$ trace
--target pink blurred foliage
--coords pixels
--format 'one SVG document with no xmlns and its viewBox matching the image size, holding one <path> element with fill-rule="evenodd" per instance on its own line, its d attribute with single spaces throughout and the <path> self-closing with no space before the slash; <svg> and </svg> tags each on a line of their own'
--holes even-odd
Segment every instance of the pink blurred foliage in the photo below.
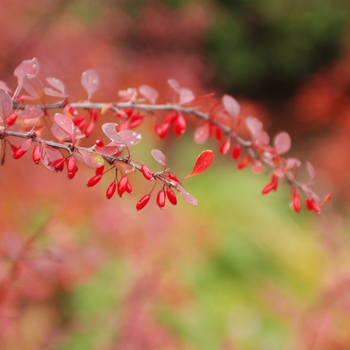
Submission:
<svg viewBox="0 0 350 350">
<path fill-rule="evenodd" d="M 176 230 L 176 219 L 166 211 L 159 216 L 159 208 L 154 208 L 146 215 L 140 214 L 141 219 L 135 220 L 124 206 L 115 207 L 101 199 L 95 191 L 89 202 L 85 199 L 86 188 L 69 183 L 57 175 L 55 179 L 43 169 L 39 172 L 30 170 L 36 166 L 29 161 L 18 163 L 8 160 L 14 163 L 1 172 L 0 188 L 10 188 L 2 193 L 0 208 L 2 214 L 0 240 L 0 335 L 9 350 L 14 346 L 26 349 L 25 339 L 19 340 L 18 335 L 27 330 L 19 328 L 18 321 L 34 307 L 38 311 L 44 304 L 47 312 L 39 324 L 47 324 L 39 335 L 27 341 L 32 348 L 48 343 L 51 335 L 55 339 L 62 339 L 64 330 L 56 326 L 61 317 L 58 299 L 60 293 L 70 291 L 91 277 L 111 253 L 121 255 L 139 272 L 126 294 L 119 322 L 115 321 L 120 340 L 118 345 L 112 344 L 107 350 L 164 349 L 189 349 L 158 321 L 152 306 L 159 299 L 175 308 L 192 299 L 191 291 L 179 283 L 174 272 L 171 279 L 164 263 L 173 259 L 181 259 L 181 246 L 184 240 L 190 240 L 197 250 L 210 249 L 212 237 L 202 238 L 201 231 L 207 223 L 196 222 L 197 228 L 192 236 L 184 236 Z M 87 25 L 66 11 L 70 3 L 66 1 L 55 1 L 54 6 L 48 1 L 15 1 L 4 0 L 1 5 L 0 20 L 2 33 L 0 44 L 5 49 L 0 51 L 0 72 L 4 78 L 12 76 L 13 68 L 22 60 L 29 57 L 40 57 L 42 76 L 50 76 L 57 71 L 60 79 L 67 83 L 67 92 L 74 98 L 83 98 L 79 74 L 92 66 L 101 76 L 101 86 L 92 99 L 114 100 L 119 89 L 146 83 L 160 91 L 164 89 L 166 79 L 173 77 L 200 94 L 204 89 L 205 79 L 212 73 L 198 51 L 207 28 L 211 22 L 210 8 L 191 2 L 175 14 L 163 6 L 143 8 L 136 21 L 109 2 L 105 2 L 99 20 Z M 321 71 L 309 80 L 296 96 L 293 104 L 298 122 L 332 128 L 336 132 L 316 147 L 314 152 L 330 170 L 334 180 L 342 184 L 339 193 L 344 190 L 350 201 L 350 193 L 347 187 L 349 168 L 347 160 L 350 102 L 346 92 L 350 84 L 349 57 L 345 58 L 333 67 Z M 321 294 L 319 304 L 305 316 L 304 340 L 309 350 L 349 349 L 350 339 L 337 325 L 338 315 L 348 325 L 349 302 L 348 297 L 349 277 L 341 275 Z M 43 207 L 49 207 L 48 214 L 55 216 L 46 220 L 38 238 L 33 241 L 19 261 L 15 259 L 26 243 L 27 235 L 33 234 L 24 223 L 30 223 Z M 254 114 L 267 128 L 270 122 L 266 108 L 256 102 L 240 99 L 242 119 Z M 75 228 L 81 227 L 84 220 L 88 220 L 91 236 L 88 244 L 81 244 L 76 237 Z M 297 309 L 293 301 L 282 305 L 274 304 L 291 319 L 302 315 L 302 308 Z M 336 250 L 340 248 L 335 237 L 326 233 Z M 28 13 L 34 13 L 38 21 L 32 20 Z M 41 242 L 43 236 L 50 242 L 46 245 Z M 246 128 L 242 133 L 243 138 L 249 134 Z M 12 189 L 9 180 L 17 185 Z M 12 61 L 8 61 L 9 52 Z"/>
</svg>

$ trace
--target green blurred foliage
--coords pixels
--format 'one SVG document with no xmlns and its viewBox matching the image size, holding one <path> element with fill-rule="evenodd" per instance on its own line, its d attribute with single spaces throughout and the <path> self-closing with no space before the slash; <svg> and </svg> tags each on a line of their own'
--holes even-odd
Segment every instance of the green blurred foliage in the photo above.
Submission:
<svg viewBox="0 0 350 350">
<path fill-rule="evenodd" d="M 215 82 L 232 92 L 246 95 L 250 97 L 268 98 L 289 97 L 300 82 L 319 67 L 333 61 L 338 55 L 341 48 L 342 38 L 342 32 L 349 19 L 350 5 L 347 1 L 312 0 L 296 1 L 264 0 L 217 0 L 212 2 L 216 11 L 216 16 L 213 28 L 209 31 L 207 45 L 207 53 L 210 60 L 214 62 L 217 73 L 215 77 Z"/>
</svg>

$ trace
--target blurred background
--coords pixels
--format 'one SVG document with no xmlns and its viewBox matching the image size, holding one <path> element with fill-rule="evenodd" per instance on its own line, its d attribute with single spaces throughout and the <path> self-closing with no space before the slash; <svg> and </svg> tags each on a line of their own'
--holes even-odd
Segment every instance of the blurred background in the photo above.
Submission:
<svg viewBox="0 0 350 350">
<path fill-rule="evenodd" d="M 269 196 L 260 196 L 261 189 L 269 180 L 269 176 L 251 174 L 249 169 L 239 173 L 230 158 L 217 155 L 214 164 L 206 174 L 187 180 L 186 189 L 200 200 L 196 209 L 181 200 L 176 208 L 168 206 L 162 211 L 152 202 L 142 212 L 135 212 L 135 203 L 148 189 L 148 183 L 132 173 L 133 195 L 105 200 L 105 190 L 111 179 L 104 179 L 97 187 L 85 188 L 92 171 L 81 166 L 74 180 L 68 180 L 65 174 L 54 174 L 32 163 L 29 155 L 14 161 L 9 153 L 0 175 L 1 200 L 0 233 L 0 336 L 2 349 L 117 350 L 178 349 L 267 350 L 324 350 L 350 349 L 350 250 L 348 241 L 350 192 L 348 150 L 350 143 L 350 3 L 345 0 L 203 0 L 84 0 L 16 1 L 2 0 L 0 15 L 0 79 L 14 90 L 17 84 L 12 71 L 25 59 L 38 58 L 41 65 L 40 77 L 54 76 L 65 82 L 71 101 L 86 99 L 80 83 L 81 72 L 92 67 L 99 73 L 101 83 L 92 100 L 104 102 L 115 101 L 119 90 L 146 84 L 160 90 L 161 102 L 172 101 L 172 93 L 165 81 L 172 77 L 199 95 L 210 92 L 231 94 L 241 103 L 243 116 L 252 115 L 260 119 L 271 136 L 284 129 L 292 135 L 293 145 L 288 155 L 312 162 L 316 170 L 314 188 L 321 196 L 332 191 L 334 200 L 317 216 L 305 211 L 296 216 L 289 207 L 290 191 L 287 185 Z M 181 177 L 189 172 L 198 154 L 205 148 L 217 149 L 217 144 L 195 145 L 190 129 L 180 140 L 172 137 L 160 142 L 152 133 L 153 123 L 150 119 L 140 128 L 144 139 L 134 150 L 134 157 L 156 167 L 149 153 L 152 148 L 159 148 L 166 154 L 171 168 Z"/>
</svg>

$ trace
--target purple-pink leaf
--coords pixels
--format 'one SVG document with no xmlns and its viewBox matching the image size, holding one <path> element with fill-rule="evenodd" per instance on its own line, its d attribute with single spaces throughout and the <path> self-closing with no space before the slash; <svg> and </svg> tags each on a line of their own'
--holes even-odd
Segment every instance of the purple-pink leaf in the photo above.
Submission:
<svg viewBox="0 0 350 350">
<path fill-rule="evenodd" d="M 159 150 L 155 149 L 154 148 L 151 152 L 152 157 L 160 164 L 165 167 L 166 167 L 166 158 L 164 154 Z"/>
<path fill-rule="evenodd" d="M 263 123 L 256 118 L 251 116 L 246 118 L 246 123 L 247 127 L 250 132 L 251 133 L 253 142 L 257 143 L 261 145 L 265 145 L 269 143 L 269 136 L 263 129 Z"/>
<path fill-rule="evenodd" d="M 296 168 L 300 166 L 301 165 L 301 161 L 299 159 L 295 158 L 288 158 L 286 162 L 286 168 L 289 169 Z"/>
<path fill-rule="evenodd" d="M 8 93 L 3 90 L 0 90 L 0 117 L 4 119 L 11 113 L 13 107 L 13 103 L 11 98 L 8 94 Z"/>
<path fill-rule="evenodd" d="M 3 90 L 7 92 L 11 92 L 12 90 L 8 87 L 6 83 L 2 81 L 0 81 L 0 90 Z"/>
<path fill-rule="evenodd" d="M 205 150 L 198 156 L 194 165 L 193 169 L 190 174 L 185 177 L 186 178 L 199 174 L 205 171 L 209 168 L 212 163 L 214 158 L 214 154 L 213 151 L 209 150 Z"/>
<path fill-rule="evenodd" d="M 56 160 L 61 159 L 62 159 L 62 154 L 56 149 L 52 147 L 48 146 L 43 143 L 42 144 L 41 160 L 47 169 L 53 172 L 60 172 L 53 164 Z"/>
<path fill-rule="evenodd" d="M 32 139 L 28 139 L 21 145 L 21 149 L 24 151 L 27 151 L 29 149 L 31 145 L 33 140 Z"/>
<path fill-rule="evenodd" d="M 77 158 L 77 159 L 86 165 L 91 168 L 98 168 L 104 165 L 104 161 L 103 157 L 95 152 L 91 152 L 84 150 L 80 150 L 75 154 Z"/>
<path fill-rule="evenodd" d="M 139 88 L 139 92 L 149 100 L 153 104 L 155 104 L 157 100 L 158 96 L 158 91 L 155 89 L 147 85 L 141 85 Z"/>
<path fill-rule="evenodd" d="M 113 142 L 111 142 L 111 143 L 103 147 L 101 147 L 95 146 L 94 150 L 95 148 L 96 153 L 107 156 L 111 156 L 117 153 L 122 151 L 124 147 L 123 145 L 117 144 Z"/>
<path fill-rule="evenodd" d="M 65 133 L 67 133 L 69 139 L 73 142 L 74 142 L 77 136 L 82 134 L 79 128 L 73 123 L 72 119 L 65 115 L 63 114 L 57 113 L 54 115 L 54 119 L 55 123 L 52 126 L 52 131 L 55 136 L 61 141 L 65 139 L 60 139 L 57 134 L 57 129 L 55 129 L 55 125 L 62 129 Z"/>
<path fill-rule="evenodd" d="M 27 77 L 32 78 L 36 76 L 39 70 L 39 64 L 38 59 L 34 58 L 30 60 L 24 60 L 14 71 L 14 75 L 17 77 L 19 85 L 21 85 L 24 77 Z"/>
<path fill-rule="evenodd" d="M 168 79 L 168 83 L 171 87 L 171 88 L 177 92 L 179 92 L 180 86 L 178 82 L 174 79 Z"/>
<path fill-rule="evenodd" d="M 22 78 L 22 86 L 25 91 L 32 97 L 35 99 L 39 99 L 43 92 L 43 86 L 41 82 L 38 78 L 34 77 L 26 76 Z"/>
<path fill-rule="evenodd" d="M 204 124 L 204 125 L 197 127 L 194 133 L 194 142 L 198 144 L 202 144 L 209 140 L 210 134 L 210 127 L 209 123 Z"/>
<path fill-rule="evenodd" d="M 277 153 L 278 154 L 282 154 L 288 152 L 291 146 L 291 139 L 288 133 L 286 132 L 281 132 L 277 134 L 274 139 L 274 147 Z"/>
<path fill-rule="evenodd" d="M 124 144 L 129 147 L 132 146 L 136 145 L 141 139 L 142 138 L 141 134 L 131 130 L 123 130 L 118 133 L 119 137 L 123 140 L 122 144 Z"/>
<path fill-rule="evenodd" d="M 88 99 L 89 101 L 91 97 L 94 92 L 95 92 L 99 85 L 99 77 L 96 71 L 92 69 L 88 69 L 90 70 L 87 70 L 82 73 L 81 82 L 88 94 Z"/>
<path fill-rule="evenodd" d="M 59 98 L 63 98 L 63 99 L 68 97 L 69 95 L 62 93 L 47 87 L 44 88 L 44 93 L 49 96 L 57 97 Z"/>
<path fill-rule="evenodd" d="M 43 110 L 34 106 L 26 106 L 24 110 L 22 111 L 18 110 L 17 109 L 16 114 L 19 118 L 26 119 L 33 119 L 41 117 L 44 113 Z"/>
<path fill-rule="evenodd" d="M 177 191 L 178 190 L 185 201 L 194 206 L 196 206 L 198 205 L 198 201 L 197 200 L 194 196 L 190 194 L 178 183 L 176 186 Z"/>
<path fill-rule="evenodd" d="M 314 168 L 310 162 L 306 162 L 307 169 L 309 176 L 308 183 L 310 183 L 313 179 L 315 175 L 315 171 Z"/>
<path fill-rule="evenodd" d="M 192 91 L 193 90 L 191 90 L 187 88 L 181 88 L 178 82 L 174 79 L 169 79 L 168 82 L 172 89 L 178 93 L 179 95 L 179 104 L 184 104 L 189 102 L 193 100 L 195 97 Z"/>
<path fill-rule="evenodd" d="M 195 97 L 192 91 L 193 90 L 191 90 L 187 88 L 180 88 L 178 92 L 179 92 L 179 104 L 184 104 L 189 102 L 193 100 L 194 100 Z"/>
<path fill-rule="evenodd" d="M 118 94 L 120 98 L 121 103 L 122 102 L 133 101 L 136 97 L 137 96 L 137 92 L 135 88 L 129 88 L 126 90 L 122 90 L 118 91 Z"/>
<path fill-rule="evenodd" d="M 106 123 L 102 125 L 102 130 L 109 139 L 114 142 L 118 144 L 123 144 L 124 142 L 121 138 L 117 133 L 116 130 L 117 124 L 115 123 Z"/>
<path fill-rule="evenodd" d="M 256 118 L 254 117 L 249 116 L 251 117 L 247 117 L 245 122 L 251 134 L 253 139 L 255 139 L 258 134 L 260 134 L 263 128 L 263 123 Z"/>
<path fill-rule="evenodd" d="M 228 95 L 224 95 L 222 98 L 222 103 L 225 108 L 227 111 L 232 117 L 236 117 L 240 112 L 240 106 L 236 100 L 232 97 Z"/>
<path fill-rule="evenodd" d="M 47 77 L 49 78 L 46 78 L 47 83 L 49 84 L 57 90 L 62 93 L 65 94 L 65 87 L 62 81 L 56 78 L 51 77 Z"/>
</svg>

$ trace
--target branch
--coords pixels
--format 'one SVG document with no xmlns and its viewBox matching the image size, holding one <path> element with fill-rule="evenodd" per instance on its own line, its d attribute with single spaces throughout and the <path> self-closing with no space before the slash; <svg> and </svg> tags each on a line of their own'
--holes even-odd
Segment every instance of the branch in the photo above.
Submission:
<svg viewBox="0 0 350 350">
<path fill-rule="evenodd" d="M 199 120 L 200 124 L 193 133 L 196 143 L 205 143 L 212 135 L 220 144 L 218 153 L 225 154 L 231 152 L 232 158 L 238 161 L 237 168 L 241 170 L 249 165 L 255 173 L 263 171 L 264 164 L 273 170 L 271 180 L 262 190 L 263 195 L 277 189 L 279 181 L 283 180 L 291 186 L 292 192 L 291 208 L 298 213 L 301 209 L 300 193 L 306 196 L 306 208 L 319 214 L 320 207 L 328 201 L 330 196 L 321 202 L 317 194 L 312 191 L 310 186 L 314 173 L 312 166 L 308 164 L 309 179 L 305 184 L 296 179 L 301 162 L 294 158 L 285 158 L 281 155 L 290 150 L 291 142 L 289 135 L 284 131 L 276 135 L 272 144 L 260 121 L 252 116 L 244 120 L 251 135 L 251 140 L 242 139 L 237 132 L 241 120 L 239 116 L 240 108 L 238 102 L 230 96 L 224 95 L 219 102 L 210 94 L 196 98 L 190 89 L 183 88 L 174 80 L 168 80 L 177 95 L 178 103 L 156 104 L 158 92 L 145 84 L 138 89 L 129 89 L 118 93 L 121 102 L 99 103 L 91 102 L 90 98 L 98 86 L 98 74 L 92 70 L 84 72 L 82 76 L 82 83 L 88 94 L 88 100 L 81 102 L 69 102 L 62 82 L 51 77 L 47 80 L 56 90 L 42 87 L 42 83 L 36 77 L 38 66 L 37 59 L 22 63 L 15 71 L 19 82 L 12 100 L 4 90 L 0 90 L 0 126 L 0 137 L 6 145 L 9 136 L 26 139 L 21 147 L 12 146 L 14 158 L 21 158 L 34 141 L 33 159 L 36 163 L 41 160 L 48 169 L 55 172 L 62 171 L 64 163 L 67 163 L 68 177 L 73 178 L 77 170 L 76 159 L 95 169 L 95 176 L 89 180 L 88 186 L 95 185 L 105 173 L 111 170 L 115 170 L 115 179 L 107 198 L 112 196 L 116 187 L 120 196 L 126 191 L 130 193 L 131 186 L 126 179 L 129 171 L 138 171 L 148 180 L 153 180 L 161 185 L 160 193 L 175 187 L 190 204 L 197 205 L 196 200 L 184 190 L 179 180 L 167 169 L 165 156 L 158 150 L 152 154 L 156 161 L 165 167 L 161 172 L 152 172 L 143 164 L 132 157 L 128 149 L 140 141 L 141 135 L 132 130 L 140 125 L 146 116 L 162 111 L 167 113 L 161 124 L 155 124 L 154 131 L 161 139 L 166 137 L 172 127 L 176 136 L 180 138 L 187 129 L 187 123 L 184 116 L 192 116 Z M 95 145 L 87 148 L 79 146 L 80 139 L 91 134 L 100 115 L 104 115 L 110 110 L 119 119 L 119 123 L 104 123 L 101 128 L 111 142 L 105 145 L 103 140 L 96 140 Z M 58 142 L 42 139 L 42 120 L 47 121 L 49 117 L 52 121 L 51 132 Z M 25 104 L 27 97 L 18 94 L 24 89 L 35 100 L 42 102 L 34 105 Z M 23 131 L 17 119 L 30 119 L 33 129 Z M 63 99 L 59 102 L 50 104 L 44 103 L 44 94 Z M 212 153 L 207 153 L 201 158 L 201 163 L 196 169 L 207 169 L 203 165 L 209 158 L 212 162 Z M 163 205 L 162 195 L 158 194 L 157 203 L 162 209 Z M 110 169 L 104 171 L 104 163 L 110 164 Z M 49 115 L 51 110 L 60 110 L 53 116 Z M 67 155 L 63 157 L 60 151 L 64 151 Z M 144 103 L 145 98 L 153 103 Z M 199 173 L 194 170 L 189 176 Z"/>
</svg>

